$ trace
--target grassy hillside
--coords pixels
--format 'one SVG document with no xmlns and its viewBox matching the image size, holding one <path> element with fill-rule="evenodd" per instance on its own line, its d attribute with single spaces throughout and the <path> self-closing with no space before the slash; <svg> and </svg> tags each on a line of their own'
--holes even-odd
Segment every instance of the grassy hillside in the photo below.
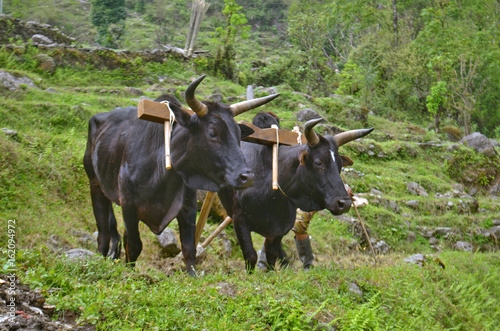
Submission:
<svg viewBox="0 0 500 331">
<path fill-rule="evenodd" d="M 79 313 L 78 322 L 94 325 L 99 329 L 131 330 L 202 329 L 220 330 L 251 329 L 294 330 L 340 328 L 347 330 L 393 329 L 438 330 L 453 328 L 464 330 L 494 330 L 500 317 L 498 242 L 491 236 L 482 235 L 480 229 L 489 230 L 500 217 L 500 201 L 484 189 L 498 178 L 499 157 L 488 159 L 468 148 L 451 143 L 445 134 L 427 130 L 428 118 L 413 122 L 406 114 L 397 112 L 390 118 L 369 114 L 364 121 L 357 117 L 365 110 L 350 96 L 311 99 L 296 93 L 287 85 L 275 86 L 282 96 L 261 109 L 275 112 L 282 118 L 284 127 L 291 128 L 298 123 L 294 114 L 303 107 L 314 108 L 331 124 L 344 129 L 375 127 L 375 131 L 365 139 L 342 147 L 341 152 L 354 159 L 355 165 L 343 175 L 356 194 L 364 193 L 370 204 L 359 210 L 373 238 L 387 242 L 391 250 L 373 262 L 366 242 L 359 238 L 356 228 L 342 218 L 319 212 L 310 226 L 317 267 L 306 273 L 301 271 L 291 234 L 284 239 L 285 248 L 292 258 L 290 269 L 246 275 L 241 253 L 231 226 L 225 231 L 233 247 L 229 257 L 225 257 L 222 240 L 216 239 L 208 251 L 209 257 L 199 265 L 200 278 L 191 279 L 181 272 L 183 262 L 178 259 L 159 259 L 155 236 L 144 226 L 140 225 L 144 248 L 136 270 L 127 269 L 122 263 L 97 258 L 83 264 L 66 261 L 60 253 L 70 248 L 85 248 L 96 251 L 95 243 L 84 239 L 96 230 L 82 159 L 86 142 L 87 122 L 93 114 L 138 103 L 127 87 L 139 88 L 152 99 L 164 89 L 175 88 L 178 99 L 192 78 L 201 74 L 194 65 L 170 59 L 163 64 L 146 64 L 126 70 L 101 70 L 58 67 L 52 74 L 41 70 L 34 58 L 36 49 L 25 54 L 17 57 L 0 49 L 0 68 L 16 76 L 30 78 L 38 88 L 23 85 L 17 90 L 0 89 L 0 127 L 17 131 L 17 136 L 0 133 L 0 217 L 5 230 L 9 220 L 15 220 L 16 273 L 21 280 L 40 290 L 62 315 L 67 309 Z M 201 100 L 219 91 L 225 98 L 244 95 L 244 86 L 209 76 L 196 92 Z M 425 233 L 443 227 L 454 228 L 452 235 L 432 234 L 439 242 L 432 247 Z M 414 253 L 426 254 L 429 262 L 423 267 L 402 261 Z M 408 193 L 407 182 L 417 182 L 428 192 L 429 198 Z M 454 251 L 452 245 L 461 240 L 472 243 L 474 252 Z M 444 198 L 438 196 L 459 189 L 470 194 L 477 190 L 473 198 L 464 198 L 459 194 Z M 217 219 L 210 220 L 202 236 L 207 237 L 217 226 Z M 3 254 L 9 239 L 9 231 L 0 231 Z M 0 264 L 6 273 L 9 269 L 6 253 L 1 255 Z M 353 282 L 362 290 L 362 297 L 350 290 Z M 255 236 L 256 249 L 262 246 L 262 238 Z M 116 207 L 121 232 L 123 228 L 120 210 Z M 240 116 L 249 121 L 256 111 Z M 447 267 L 442 269 L 436 257 Z M 167 76 L 161 83 L 157 76 Z M 352 209 L 347 216 L 356 217 Z"/>
</svg>

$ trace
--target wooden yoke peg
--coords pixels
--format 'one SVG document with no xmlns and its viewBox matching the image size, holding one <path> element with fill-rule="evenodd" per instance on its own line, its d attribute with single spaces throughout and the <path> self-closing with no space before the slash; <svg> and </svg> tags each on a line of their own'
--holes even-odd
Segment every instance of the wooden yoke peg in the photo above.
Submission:
<svg viewBox="0 0 500 331">
<path fill-rule="evenodd" d="M 165 163 L 167 169 L 171 169 L 170 146 L 171 131 L 172 127 L 171 118 L 174 118 L 170 110 L 169 101 L 157 102 L 144 99 L 139 102 L 138 107 L 138 118 L 141 119 L 158 123 L 164 124 L 165 148 Z M 191 114 L 194 113 L 189 109 L 183 109 Z"/>
<path fill-rule="evenodd" d="M 275 129 L 277 137 L 276 138 L 277 142 L 273 144 L 272 157 L 273 157 L 272 162 L 272 186 L 273 190 L 278 190 L 279 186 L 278 181 L 278 151 L 279 137 L 278 126 L 276 125 L 272 125 L 272 129 Z"/>
</svg>

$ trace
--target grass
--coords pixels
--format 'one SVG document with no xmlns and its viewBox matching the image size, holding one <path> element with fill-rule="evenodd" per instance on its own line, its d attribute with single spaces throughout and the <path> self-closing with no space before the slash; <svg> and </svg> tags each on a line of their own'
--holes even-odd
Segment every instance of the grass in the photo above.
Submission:
<svg viewBox="0 0 500 331">
<path fill-rule="evenodd" d="M 24 88 L 18 91 L 0 91 L 0 126 L 19 132 L 15 138 L 0 134 L 0 219 L 16 219 L 17 272 L 21 280 L 40 290 L 61 314 L 66 310 L 79 311 L 79 321 L 96 325 L 98 329 L 130 330 L 199 329 L 226 330 L 244 329 L 295 330 L 317 329 L 328 324 L 345 330 L 400 329 L 426 330 L 430 329 L 493 330 L 500 317 L 498 308 L 500 291 L 497 279 L 500 269 L 496 241 L 477 234 L 479 228 L 491 228 L 495 219 L 500 219 L 500 202 L 479 190 L 477 196 L 479 212 L 461 208 L 466 198 L 434 198 L 435 194 L 451 192 L 461 181 L 445 171 L 447 162 L 455 158 L 460 165 L 473 169 L 475 163 L 490 165 L 474 152 L 456 153 L 448 150 L 448 142 L 437 148 L 423 148 L 416 143 L 446 138 L 404 122 L 390 121 L 377 115 L 369 116 L 365 123 L 355 122 L 344 108 L 357 108 L 351 99 L 340 101 L 329 98 L 308 99 L 294 93 L 288 86 L 277 86 L 281 96 L 263 109 L 277 113 L 282 119 L 283 128 L 290 128 L 297 124 L 295 113 L 302 105 L 316 109 L 330 122 L 344 129 L 375 126 L 375 131 L 364 139 L 341 147 L 341 153 L 350 156 L 355 162 L 353 170 L 345 173 L 345 179 L 356 193 L 370 193 L 373 188 L 383 192 L 381 197 L 369 197 L 370 205 L 359 210 L 374 239 L 387 241 L 391 249 L 389 254 L 377 257 L 380 263 L 373 265 L 366 246 L 352 245 L 360 240 L 346 223 L 326 213 L 318 213 L 310 227 L 317 267 L 304 274 L 297 258 L 292 233 L 284 237 L 284 247 L 291 257 L 291 268 L 271 273 L 246 274 L 241 252 L 231 225 L 225 230 L 233 251 L 226 258 L 222 242 L 217 238 L 209 249 L 209 257 L 199 266 L 200 278 L 190 279 L 181 271 L 183 264 L 180 259 L 159 259 L 156 237 L 142 223 L 140 229 L 144 247 L 136 269 L 127 268 L 124 264 L 97 258 L 81 264 L 66 261 L 60 254 L 64 249 L 82 247 L 96 251 L 95 244 L 83 243 L 75 231 L 82 231 L 91 235 L 95 230 L 87 182 L 82 163 L 86 140 L 88 119 L 95 113 L 136 104 L 136 97 L 125 93 L 125 86 L 139 87 L 144 91 L 154 83 L 164 88 L 176 87 L 179 100 L 191 77 L 199 75 L 194 68 L 181 62 L 169 61 L 163 64 L 136 64 L 127 71 L 61 67 L 51 74 L 40 71 L 30 59 L 37 51 L 29 48 L 20 58 L 0 50 L 0 68 L 33 79 L 41 89 Z M 202 100 L 212 93 L 221 93 L 224 97 L 244 95 L 246 87 L 208 76 L 196 92 Z M 437 253 L 422 234 L 422 228 L 450 227 L 460 231 L 458 235 L 440 239 L 444 250 Z M 403 262 L 403 257 L 415 253 L 426 253 L 431 261 L 423 268 Z M 474 244 L 474 253 L 454 252 L 450 247 L 456 240 L 468 240 Z M 429 198 L 410 195 L 405 186 L 413 180 L 428 190 Z M 209 220 L 201 237 L 207 237 L 217 226 L 217 220 Z M 362 298 L 348 291 L 352 283 L 356 283 L 364 293 Z M 431 260 L 437 255 L 447 265 L 444 270 Z M 120 209 L 115 207 L 121 233 L 124 229 Z M 263 238 L 254 234 L 254 246 L 260 250 Z M 421 204 L 414 209 L 405 205 L 408 200 L 418 200 Z M 0 243 L 8 242 L 7 231 L 0 231 Z M 249 121 L 257 110 L 237 118 Z M 163 84 L 156 80 L 160 74 L 169 77 Z M 154 98 L 161 93 L 147 91 L 146 96 Z M 7 265 L 4 253 L 0 259 L 0 267 Z M 56 93 L 46 92 L 47 87 L 55 89 Z M 101 93 L 103 88 L 117 93 Z M 415 241 L 407 240 L 413 232 Z M 352 209 L 347 216 L 356 217 Z M 176 221 L 170 227 L 177 231 Z"/>
<path fill-rule="evenodd" d="M 336 256 L 330 264 L 305 272 L 289 269 L 278 272 L 247 275 L 243 269 L 209 273 L 193 279 L 180 272 L 169 277 L 141 261 L 134 270 L 112 261 L 99 258 L 75 263 L 56 256 L 44 247 L 40 251 L 20 251 L 17 256 L 18 274 L 22 281 L 41 291 L 48 299 L 48 303 L 57 305 L 59 311 L 72 310 L 80 312 L 79 322 L 97 325 L 97 329 L 132 330 L 198 330 L 202 329 L 225 330 L 312 330 L 324 325 L 339 327 L 343 330 L 430 330 L 440 330 L 454 328 L 460 330 L 494 330 L 500 317 L 498 306 L 500 289 L 496 278 L 500 269 L 500 260 L 495 254 L 448 252 L 439 255 L 447 269 L 442 268 L 431 260 L 423 267 L 403 262 L 400 255 L 381 256 L 377 265 L 357 254 Z M 355 283 L 364 294 L 360 296 L 350 291 L 351 283 Z"/>
</svg>

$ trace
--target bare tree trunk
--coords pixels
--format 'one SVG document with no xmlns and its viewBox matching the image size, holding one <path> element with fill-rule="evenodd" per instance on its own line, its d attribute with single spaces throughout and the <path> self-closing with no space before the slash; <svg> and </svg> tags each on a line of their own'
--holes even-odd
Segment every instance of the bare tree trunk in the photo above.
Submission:
<svg viewBox="0 0 500 331">
<path fill-rule="evenodd" d="M 201 24 L 204 18 L 205 14 L 208 9 L 210 5 L 203 0 L 194 0 L 192 6 L 192 11 L 190 21 L 190 26 L 187 37 L 185 47 L 185 53 L 187 57 L 191 56 L 193 51 L 196 44 L 196 41 Z"/>
</svg>

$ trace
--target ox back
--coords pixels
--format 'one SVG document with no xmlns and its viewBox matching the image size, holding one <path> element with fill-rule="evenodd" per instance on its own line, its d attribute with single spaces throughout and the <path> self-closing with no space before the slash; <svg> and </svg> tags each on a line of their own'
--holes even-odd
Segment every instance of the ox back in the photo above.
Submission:
<svg viewBox="0 0 500 331">
<path fill-rule="evenodd" d="M 164 125 L 137 119 L 137 107 L 118 108 L 112 111 L 95 115 L 90 120 L 87 146 L 84 157 L 84 166 L 89 179 L 93 209 L 98 229 L 98 249 L 103 256 L 119 258 L 121 249 L 121 239 L 116 228 L 116 221 L 113 211 L 112 202 L 121 206 L 126 230 L 123 237 L 126 254 L 126 261 L 134 265 L 142 249 L 138 228 L 139 220 L 143 221 L 155 234 L 159 234 L 176 217 L 178 221 L 182 250 L 188 273 L 194 275 L 196 249 L 194 242 L 197 208 L 195 190 L 200 189 L 216 191 L 225 186 L 235 189 L 243 188 L 252 184 L 253 174 L 247 166 L 240 149 L 242 130 L 233 119 L 234 114 L 231 107 L 223 104 L 192 102 L 195 114 L 189 115 L 176 99 L 170 97 L 170 108 L 177 118 L 172 132 L 171 154 L 173 169 L 165 169 Z M 245 133 L 252 134 L 252 130 L 245 126 Z M 198 113 L 196 109 L 201 109 L 203 113 Z"/>
<path fill-rule="evenodd" d="M 286 265 L 286 256 L 281 245 L 281 240 L 292 228 L 295 221 L 297 208 L 307 211 L 315 211 L 326 209 L 336 215 L 344 213 L 348 211 L 352 202 L 344 187 L 340 174 L 343 164 L 343 158 L 339 155 L 336 141 L 330 137 L 325 138 L 315 134 L 312 128 L 320 120 L 314 120 L 306 123 L 306 135 L 309 144 L 292 146 L 280 146 L 278 159 L 279 175 L 278 179 L 280 190 L 272 190 L 272 147 L 242 142 L 242 150 L 248 165 L 255 174 L 254 186 L 238 191 L 223 189 L 219 194 L 222 202 L 228 213 L 233 219 L 234 227 L 245 261 L 246 268 L 250 273 L 254 270 L 257 259 L 257 254 L 252 244 L 251 232 L 255 232 L 265 237 L 265 251 L 269 269 L 273 270 L 277 259 Z M 272 121 L 270 116 L 259 112 L 260 118 L 252 123 L 268 123 Z M 362 135 L 368 134 L 371 130 L 362 131 Z"/>
</svg>

